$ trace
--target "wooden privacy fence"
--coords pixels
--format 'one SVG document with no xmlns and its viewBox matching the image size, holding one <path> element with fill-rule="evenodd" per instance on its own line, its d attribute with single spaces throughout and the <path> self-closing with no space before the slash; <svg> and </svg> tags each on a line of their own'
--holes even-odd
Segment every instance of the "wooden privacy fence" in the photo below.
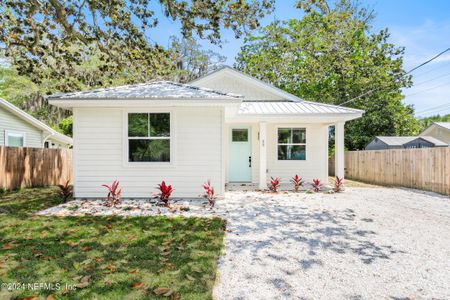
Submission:
<svg viewBox="0 0 450 300">
<path fill-rule="evenodd" d="M 30 187 L 54 185 L 62 183 L 71 178 L 72 170 L 72 151 L 68 149 L 23 148 L 0 147 L 0 188 L 7 189 L 13 189 L 21 187 Z"/>
<path fill-rule="evenodd" d="M 347 178 L 380 185 L 409 187 L 436 192 L 443 194 L 450 195 L 450 147 L 437 147 L 436 148 L 404 149 L 367 151 L 349 151 L 345 153 L 345 175 Z M 329 162 L 330 175 L 334 175 L 334 157 L 332 157 Z"/>
</svg>

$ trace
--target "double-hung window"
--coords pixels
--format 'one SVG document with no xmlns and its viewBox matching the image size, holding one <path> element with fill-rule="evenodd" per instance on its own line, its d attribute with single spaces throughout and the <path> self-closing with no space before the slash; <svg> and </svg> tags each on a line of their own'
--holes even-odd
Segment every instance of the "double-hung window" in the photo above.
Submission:
<svg viewBox="0 0 450 300">
<path fill-rule="evenodd" d="M 8 131 L 6 129 L 5 134 L 5 145 L 9 147 L 25 147 L 25 133 L 21 133 Z"/>
<path fill-rule="evenodd" d="M 278 141 L 277 145 L 278 151 L 278 160 L 306 160 L 306 128 L 278 128 Z"/>
<path fill-rule="evenodd" d="M 170 139 L 170 113 L 128 113 L 128 162 L 171 162 Z"/>
</svg>

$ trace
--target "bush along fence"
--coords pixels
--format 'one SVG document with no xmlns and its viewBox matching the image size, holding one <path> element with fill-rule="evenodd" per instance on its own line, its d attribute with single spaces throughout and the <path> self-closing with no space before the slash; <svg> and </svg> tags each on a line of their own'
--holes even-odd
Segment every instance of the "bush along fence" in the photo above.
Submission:
<svg viewBox="0 0 450 300">
<path fill-rule="evenodd" d="M 438 148 L 404 149 L 381 150 L 371 151 L 349 151 L 345 153 L 345 177 L 351 179 L 358 180 L 364 182 L 389 186 L 399 186 L 419 189 L 431 191 L 443 194 L 450 195 L 450 147 L 440 147 Z M 330 157 L 329 166 L 330 175 L 334 175 L 334 157 Z"/>
<path fill-rule="evenodd" d="M 0 189 L 11 190 L 23 187 L 33 187 L 53 185 L 64 184 L 71 178 L 72 170 L 72 151 L 68 149 L 23 148 L 0 147 Z"/>
</svg>

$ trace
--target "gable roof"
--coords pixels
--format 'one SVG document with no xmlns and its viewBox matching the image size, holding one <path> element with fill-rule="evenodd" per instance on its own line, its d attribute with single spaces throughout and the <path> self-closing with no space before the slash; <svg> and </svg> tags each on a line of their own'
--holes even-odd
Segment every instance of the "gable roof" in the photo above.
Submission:
<svg viewBox="0 0 450 300">
<path fill-rule="evenodd" d="M 279 96 L 284 99 L 294 101 L 303 101 L 302 99 L 279 88 L 278 88 L 271 84 L 246 74 L 229 66 L 224 66 L 220 68 L 203 76 L 192 81 L 189 83 L 197 86 L 201 85 L 203 81 L 204 82 L 209 80 L 222 73 L 230 74 L 250 83 L 262 88 L 271 93 Z"/>
<path fill-rule="evenodd" d="M 196 99 L 205 100 L 210 99 L 233 100 L 242 98 L 240 97 L 242 96 L 229 93 L 225 93 L 205 88 L 202 88 L 190 85 L 177 83 L 169 81 L 155 81 L 147 83 L 121 86 L 84 91 L 69 93 L 52 95 L 47 97 L 50 100 L 62 99 L 79 100 L 91 100 L 114 99 Z"/>
<path fill-rule="evenodd" d="M 5 100 L 0 97 L 0 107 L 2 107 L 11 113 L 30 124 L 39 129 L 43 131 L 48 132 L 50 136 L 48 138 L 55 140 L 64 144 L 68 144 L 73 145 L 73 139 L 58 132 L 42 122 L 27 113 Z"/>
<path fill-rule="evenodd" d="M 376 138 L 388 145 L 393 146 L 401 146 L 417 138 L 418 137 L 413 136 L 409 136 L 405 137 L 401 136 L 376 136 Z"/>
<path fill-rule="evenodd" d="M 449 145 L 433 137 L 429 136 L 409 136 L 405 137 L 399 136 L 376 136 L 376 138 L 388 145 L 393 146 L 402 146 L 415 140 L 420 139 L 424 140 L 436 146 L 447 146 Z"/>
<path fill-rule="evenodd" d="M 436 125 L 447 129 L 450 130 L 450 122 L 433 122 L 432 126 L 434 124 Z"/>
<path fill-rule="evenodd" d="M 449 146 L 448 144 L 438 139 L 431 136 L 419 136 L 418 139 L 422 139 L 436 146 Z"/>
</svg>

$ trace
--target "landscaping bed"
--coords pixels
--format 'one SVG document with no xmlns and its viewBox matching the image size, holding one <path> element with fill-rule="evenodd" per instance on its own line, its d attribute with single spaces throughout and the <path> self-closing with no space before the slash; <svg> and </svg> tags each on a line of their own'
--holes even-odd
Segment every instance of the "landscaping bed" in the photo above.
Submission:
<svg viewBox="0 0 450 300">
<path fill-rule="evenodd" d="M 145 217 L 94 216 L 60 217 L 39 216 L 34 213 L 62 203 L 56 188 L 42 188 L 40 189 L 28 189 L 2 195 L 0 199 L 0 282 L 8 285 L 2 285 L 0 299 L 33 297 L 78 299 L 82 298 L 115 299 L 127 298 L 136 299 L 170 298 L 175 299 L 211 299 L 216 275 L 216 263 L 222 249 L 225 223 L 221 218 L 185 218 L 181 217 L 169 218 L 161 216 Z M 29 286 L 18 286 L 17 282 Z"/>
</svg>

